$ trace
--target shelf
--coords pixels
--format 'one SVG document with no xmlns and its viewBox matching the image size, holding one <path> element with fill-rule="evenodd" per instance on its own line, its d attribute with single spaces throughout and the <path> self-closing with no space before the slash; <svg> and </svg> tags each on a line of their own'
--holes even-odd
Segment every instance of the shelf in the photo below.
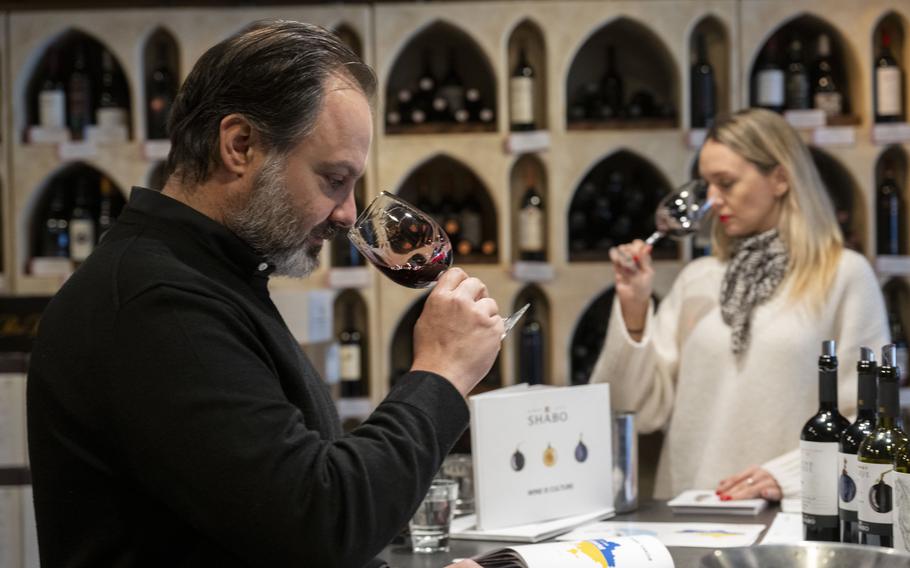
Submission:
<svg viewBox="0 0 910 568">
<path fill-rule="evenodd" d="M 439 135 L 454 134 L 477 133 L 488 133 L 497 131 L 496 124 L 492 123 L 485 124 L 481 123 L 453 124 L 451 123 L 429 123 L 420 125 L 403 125 L 399 126 L 391 125 L 385 125 L 386 134 L 393 135 Z"/>
<path fill-rule="evenodd" d="M 572 131 L 611 130 L 653 130 L 674 129 L 678 128 L 678 121 L 674 118 L 661 119 L 659 118 L 648 118 L 646 119 L 624 119 L 597 121 L 570 121 L 567 125 L 567 130 Z"/>
</svg>

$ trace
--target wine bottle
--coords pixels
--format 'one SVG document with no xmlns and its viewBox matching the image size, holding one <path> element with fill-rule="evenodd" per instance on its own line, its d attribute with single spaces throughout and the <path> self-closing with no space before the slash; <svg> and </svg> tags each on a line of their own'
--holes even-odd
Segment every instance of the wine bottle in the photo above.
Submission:
<svg viewBox="0 0 910 568">
<path fill-rule="evenodd" d="M 605 120 L 611 119 L 619 117 L 622 112 L 624 101 L 624 89 L 623 80 L 617 69 L 616 60 L 616 52 L 615 48 L 612 44 L 607 46 L 606 51 L 606 67 L 600 83 L 600 107 L 599 118 Z"/>
<path fill-rule="evenodd" d="M 859 543 L 857 501 L 858 475 L 858 464 L 857 453 L 862 440 L 875 428 L 875 409 L 877 393 L 877 369 L 874 352 L 868 348 L 862 346 L 857 364 L 858 386 L 857 394 L 858 410 L 856 420 L 845 429 L 840 438 L 838 465 L 840 472 L 838 482 L 838 504 L 841 532 L 841 541 L 847 543 Z"/>
<path fill-rule="evenodd" d="M 706 128 L 713 119 L 716 113 L 716 88 L 713 68 L 708 60 L 707 51 L 707 42 L 704 34 L 699 34 L 696 38 L 695 58 L 692 63 L 690 77 L 691 94 L 690 106 L 691 124 L 692 128 Z"/>
<path fill-rule="evenodd" d="M 361 397 L 366 395 L 362 372 L 363 367 L 362 362 L 363 353 L 361 331 L 357 328 L 353 315 L 353 306 L 350 301 L 344 304 L 345 317 L 342 328 L 338 335 L 339 347 L 339 375 L 341 386 L 341 396 L 345 398 Z"/>
<path fill-rule="evenodd" d="M 763 60 L 756 74 L 756 87 L 755 105 L 764 108 L 778 112 L 783 110 L 785 103 L 785 75 L 778 59 L 777 39 L 773 37 L 766 44 Z"/>
<path fill-rule="evenodd" d="M 899 551 L 910 552 L 910 444 L 905 444 L 897 450 L 894 461 L 894 500 L 895 504 L 894 519 L 894 548 Z"/>
<path fill-rule="evenodd" d="M 903 308 L 906 295 L 906 285 L 900 277 L 893 277 L 883 287 L 882 292 L 884 296 L 891 340 L 895 347 L 895 364 L 901 371 L 901 382 L 898 386 L 904 386 L 908 378 L 906 371 L 908 367 L 908 345 L 903 316 Z"/>
<path fill-rule="evenodd" d="M 534 113 L 534 102 L 535 74 L 534 69 L 528 61 L 526 47 L 521 45 L 518 52 L 518 59 L 510 79 L 510 123 L 512 131 L 523 131 L 534 130 L 535 126 Z"/>
<path fill-rule="evenodd" d="M 431 120 L 433 109 L 433 102 L 436 95 L 437 82 L 432 70 L 431 59 L 431 55 L 429 51 L 425 50 L 422 55 L 422 70 L 417 80 L 417 88 L 413 94 L 412 105 L 410 116 L 410 122 L 414 124 L 421 124 Z"/>
<path fill-rule="evenodd" d="M 519 343 L 519 372 L 518 381 L 534 385 L 544 383 L 544 340 L 543 329 L 537 313 L 535 302 L 532 301 L 521 327 Z"/>
<path fill-rule="evenodd" d="M 519 259 L 529 261 L 545 261 L 545 227 L 544 204 L 542 196 L 538 190 L 535 177 L 532 171 L 529 167 L 526 173 L 526 186 L 518 216 L 519 242 Z"/>
<path fill-rule="evenodd" d="M 900 370 L 895 365 L 896 350 L 892 344 L 882 348 L 882 361 L 878 371 L 878 391 L 876 428 L 861 442 L 858 452 L 858 524 L 860 544 L 865 544 L 889 547 L 893 546 L 893 462 L 899 446 L 907 444 L 907 437 L 901 428 L 898 388 Z"/>
<path fill-rule="evenodd" d="M 887 30 L 883 30 L 881 34 L 880 52 L 875 62 L 874 91 L 875 111 L 875 122 L 879 123 L 890 122 L 900 122 L 904 116 L 902 86 L 903 82 L 902 71 L 891 52 L 891 36 Z"/>
<path fill-rule="evenodd" d="M 66 95 L 60 74 L 59 53 L 58 49 L 52 49 L 49 54 L 47 75 L 39 93 L 39 125 L 44 128 L 61 129 L 66 127 Z"/>
<path fill-rule="evenodd" d="M 99 184 L 99 208 L 98 225 L 99 243 L 106 233 L 113 225 L 116 219 L 113 209 L 113 190 L 111 182 L 106 176 L 102 175 Z"/>
<path fill-rule="evenodd" d="M 75 262 L 85 261 L 94 249 L 95 241 L 95 224 L 93 216 L 89 208 L 89 199 L 86 185 L 87 181 L 84 177 L 80 177 L 78 183 L 75 195 L 74 204 L 69 221 L 70 258 Z"/>
<path fill-rule="evenodd" d="M 835 340 L 822 341 L 822 351 L 818 361 L 819 373 L 819 411 L 803 425 L 800 437 L 802 503 L 803 535 L 805 540 L 839 542 L 839 534 L 837 461 L 840 436 L 849 423 L 838 411 L 837 383 L 838 367 Z"/>
<path fill-rule="evenodd" d="M 465 108 L 465 88 L 464 83 L 457 69 L 457 59 L 455 49 L 450 49 L 447 60 L 447 67 L 446 72 L 438 90 L 437 95 L 446 101 L 446 110 L 447 112 L 446 121 L 456 121 L 456 115 Z"/>
<path fill-rule="evenodd" d="M 112 54 L 106 49 L 102 49 L 102 56 L 99 106 L 96 115 L 96 122 L 100 128 L 125 128 L 127 124 L 127 114 L 126 103 L 123 99 L 118 80 L 117 72 Z"/>
<path fill-rule="evenodd" d="M 175 77 L 169 66 L 169 51 L 168 44 L 160 40 L 156 48 L 156 63 L 146 80 L 146 123 L 148 139 L 167 139 L 167 120 L 171 106 L 176 96 L 177 86 Z"/>
<path fill-rule="evenodd" d="M 803 59 L 802 41 L 795 39 L 790 42 L 788 53 L 788 64 L 786 74 L 786 108 L 793 110 L 810 109 L 810 86 L 809 77 Z"/>
<path fill-rule="evenodd" d="M 460 228 L 460 240 L 457 247 L 459 254 L 467 255 L 477 252 L 481 247 L 483 238 L 482 227 L 481 207 L 477 197 L 477 193 L 481 189 L 476 189 L 469 192 L 468 197 L 461 203 L 459 216 Z"/>
<path fill-rule="evenodd" d="M 840 116 L 843 111 L 843 96 L 835 82 L 832 70 L 830 37 L 824 33 L 818 36 L 817 45 L 817 56 L 815 64 L 813 82 L 813 107 L 824 111 L 827 117 Z"/>
<path fill-rule="evenodd" d="M 898 185 L 893 167 L 890 162 L 885 162 L 882 171 L 882 177 L 877 189 L 877 254 L 882 255 L 905 255 L 904 234 L 906 223 L 905 205 L 901 189 Z"/>
<path fill-rule="evenodd" d="M 68 113 L 67 120 L 73 139 L 80 140 L 84 139 L 86 127 L 93 123 L 93 111 L 92 84 L 88 73 L 84 46 L 80 43 L 76 50 L 73 69 L 68 79 L 67 92 Z"/>
<path fill-rule="evenodd" d="M 65 195 L 61 188 L 57 188 L 53 191 L 46 215 L 44 226 L 40 256 L 47 257 L 69 257 L 69 237 L 68 220 L 66 214 L 66 206 Z"/>
</svg>

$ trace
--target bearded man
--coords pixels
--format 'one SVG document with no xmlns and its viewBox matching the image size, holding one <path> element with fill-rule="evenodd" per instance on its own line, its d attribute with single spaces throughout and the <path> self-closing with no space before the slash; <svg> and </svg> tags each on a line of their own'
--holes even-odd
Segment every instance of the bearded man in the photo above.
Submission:
<svg viewBox="0 0 910 568">
<path fill-rule="evenodd" d="M 353 567 L 381 565 L 374 557 L 408 521 L 445 456 L 469 421 L 464 397 L 489 370 L 499 349 L 503 322 L 483 283 L 458 269 L 447 270 L 434 289 L 414 330 L 414 364 L 360 428 L 343 435 L 329 391 L 296 343 L 269 297 L 268 280 L 274 274 L 302 277 L 314 270 L 323 241 L 355 221 L 354 184 L 364 171 L 372 136 L 373 72 L 329 31 L 297 22 L 259 22 L 205 52 L 184 82 L 170 115 L 169 178 L 161 193 L 136 187 L 116 225 L 50 303 L 41 323 L 28 380 L 29 445 L 42 566 L 93 567 Z"/>
</svg>

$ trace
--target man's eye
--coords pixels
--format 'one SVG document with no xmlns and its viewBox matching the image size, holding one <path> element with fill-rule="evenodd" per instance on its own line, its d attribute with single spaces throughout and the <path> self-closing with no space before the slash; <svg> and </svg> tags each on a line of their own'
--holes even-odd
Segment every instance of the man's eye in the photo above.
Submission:
<svg viewBox="0 0 910 568">
<path fill-rule="evenodd" d="M 332 176 L 328 176 L 328 180 L 330 185 L 333 189 L 339 189 L 344 187 L 346 179 L 342 177 Z"/>
</svg>

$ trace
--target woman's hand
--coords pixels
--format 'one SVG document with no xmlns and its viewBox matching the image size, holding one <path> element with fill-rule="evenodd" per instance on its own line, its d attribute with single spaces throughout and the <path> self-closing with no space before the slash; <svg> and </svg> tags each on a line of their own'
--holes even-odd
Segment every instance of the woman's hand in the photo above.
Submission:
<svg viewBox="0 0 910 568">
<path fill-rule="evenodd" d="M 616 295 L 621 304 L 623 315 L 627 329 L 633 336 L 642 332 L 645 324 L 652 291 L 652 284 L 654 272 L 651 261 L 651 246 L 646 244 L 641 240 L 636 240 L 630 243 L 617 246 L 610 249 L 610 258 L 612 262 L 615 274 L 615 285 Z"/>
<path fill-rule="evenodd" d="M 762 498 L 772 501 L 780 501 L 783 497 L 781 489 L 776 479 L 767 471 L 758 466 L 752 466 L 739 473 L 720 481 L 716 490 L 722 501 L 730 500 Z"/>
</svg>

